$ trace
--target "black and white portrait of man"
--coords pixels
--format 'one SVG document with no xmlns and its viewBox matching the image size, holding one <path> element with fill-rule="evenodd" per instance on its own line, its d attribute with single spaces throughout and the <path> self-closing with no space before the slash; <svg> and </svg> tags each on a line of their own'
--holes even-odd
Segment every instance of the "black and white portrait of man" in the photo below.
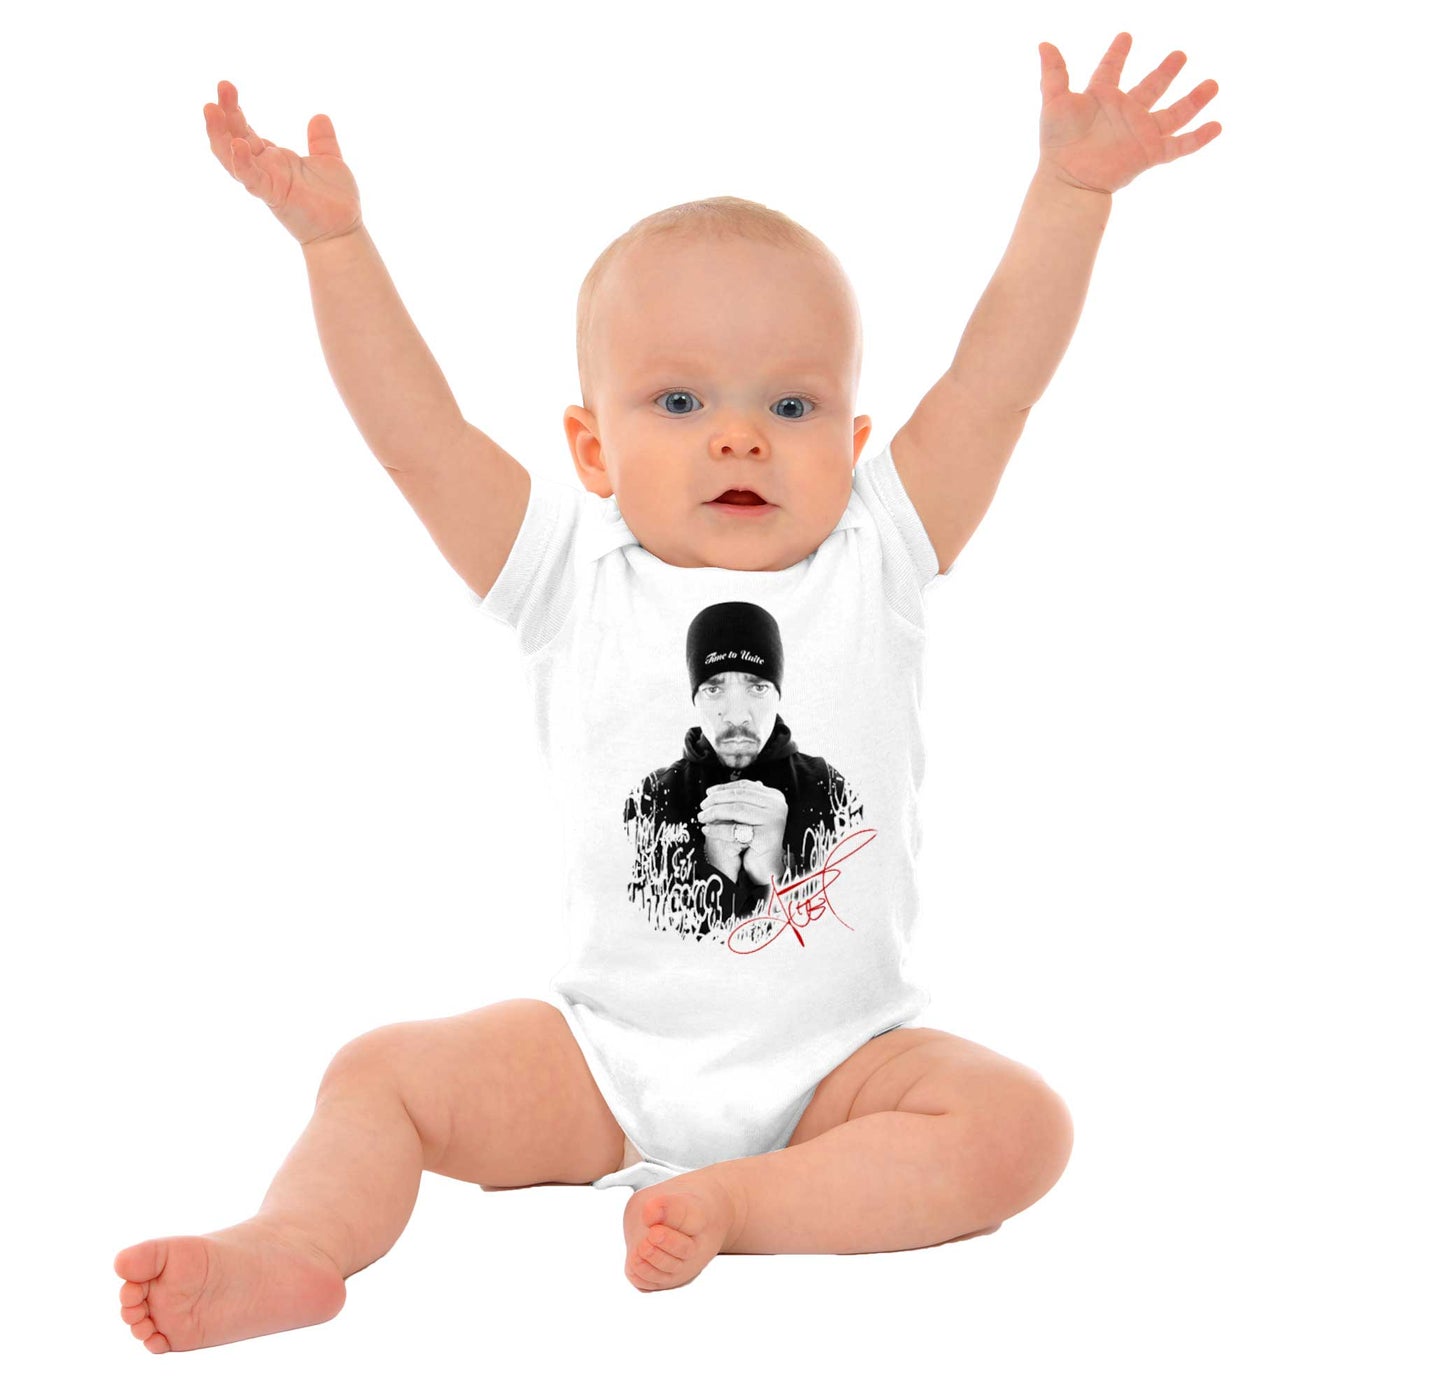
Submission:
<svg viewBox="0 0 1445 1386">
<path fill-rule="evenodd" d="M 724 602 L 705 607 L 690 623 L 686 643 L 686 664 L 695 723 L 685 733 L 681 758 L 647 775 L 625 802 L 623 820 L 635 850 L 628 898 L 641 904 L 657 928 L 670 927 L 690 936 L 723 938 L 728 923 L 761 914 L 767 908 L 772 882 L 795 881 L 819 869 L 830 847 L 862 819 L 863 807 L 841 774 L 821 757 L 800 752 L 779 710 L 783 694 L 783 650 L 779 627 L 768 610 L 749 602 Z"/>
</svg>

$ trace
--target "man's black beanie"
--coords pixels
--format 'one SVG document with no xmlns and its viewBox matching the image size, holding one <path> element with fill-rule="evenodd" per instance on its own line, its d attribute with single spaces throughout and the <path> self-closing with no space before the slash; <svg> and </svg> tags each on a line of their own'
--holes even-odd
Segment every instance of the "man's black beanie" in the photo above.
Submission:
<svg viewBox="0 0 1445 1386">
<path fill-rule="evenodd" d="M 735 670 L 751 673 L 773 684 L 782 693 L 783 653 L 779 627 L 771 614 L 760 606 L 746 602 L 723 602 L 706 607 L 695 616 L 687 631 L 686 654 L 693 698 L 702 682 L 718 673 Z"/>
</svg>

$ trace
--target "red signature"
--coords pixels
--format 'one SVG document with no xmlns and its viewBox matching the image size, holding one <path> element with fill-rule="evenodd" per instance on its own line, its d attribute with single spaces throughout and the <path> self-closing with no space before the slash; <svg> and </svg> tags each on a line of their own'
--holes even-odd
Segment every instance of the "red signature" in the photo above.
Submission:
<svg viewBox="0 0 1445 1386">
<path fill-rule="evenodd" d="M 836 864 L 862 849 L 878 833 L 876 828 L 863 828 L 841 839 L 829 853 L 823 865 L 818 871 L 780 888 L 775 877 L 770 872 L 770 891 L 767 914 L 753 917 L 736 925 L 728 934 L 728 946 L 731 951 L 742 954 L 756 953 L 782 935 L 785 926 L 791 928 L 801 947 L 805 945 L 801 930 L 831 908 L 826 891 L 843 872 Z M 763 925 L 765 937 L 753 947 L 744 947 L 734 940 L 741 931 L 748 930 L 753 937 L 759 933 L 757 925 Z M 825 878 L 814 893 L 793 899 L 783 899 L 821 876 Z M 833 909 L 834 917 L 847 928 L 852 929 Z M 847 851 L 841 850 L 849 843 L 862 838 Z M 800 919 L 794 913 L 800 910 L 807 916 Z M 775 912 L 774 905 L 782 905 L 782 913 Z"/>
</svg>

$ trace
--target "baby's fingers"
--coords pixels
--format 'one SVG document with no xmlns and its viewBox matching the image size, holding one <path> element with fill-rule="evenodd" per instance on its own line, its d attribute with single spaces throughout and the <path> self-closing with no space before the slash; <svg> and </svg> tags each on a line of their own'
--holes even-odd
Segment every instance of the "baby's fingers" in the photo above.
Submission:
<svg viewBox="0 0 1445 1386">
<path fill-rule="evenodd" d="M 204 108 L 204 112 L 208 141 L 213 152 L 218 160 L 232 176 L 236 176 L 231 151 L 231 143 L 233 138 L 245 140 L 244 136 L 232 134 L 224 112 L 220 107 L 208 103 Z M 249 150 L 251 145 L 246 141 Z"/>
<path fill-rule="evenodd" d="M 341 157 L 338 141 L 330 118 L 324 114 L 314 115 L 308 125 L 308 141 L 309 153 L 314 156 Z"/>
<path fill-rule="evenodd" d="M 244 138 L 236 137 L 231 140 L 230 152 L 234 167 L 234 176 L 252 193 L 259 197 L 273 210 L 283 199 L 276 195 L 276 180 L 270 170 L 259 163 Z"/>
<path fill-rule="evenodd" d="M 232 139 L 244 139 L 252 153 L 257 155 L 273 143 L 264 139 L 251 129 L 239 106 L 235 86 L 224 80 L 218 83 L 218 103 L 207 103 L 204 110 L 208 136 L 214 152 L 223 164 L 231 171 L 230 144 Z"/>
</svg>

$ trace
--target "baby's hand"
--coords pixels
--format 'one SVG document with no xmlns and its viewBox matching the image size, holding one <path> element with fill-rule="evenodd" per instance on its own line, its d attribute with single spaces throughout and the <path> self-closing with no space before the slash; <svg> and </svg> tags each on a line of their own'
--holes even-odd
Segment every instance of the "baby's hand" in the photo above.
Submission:
<svg viewBox="0 0 1445 1386">
<path fill-rule="evenodd" d="M 224 80 L 218 83 L 219 103 L 203 106 L 207 132 L 213 152 L 228 172 L 263 202 L 302 245 L 346 234 L 363 224 L 356 181 L 340 156 L 339 146 L 330 118 L 323 114 L 313 116 L 307 128 L 310 157 L 302 157 L 254 134 L 240 110 L 235 86 Z"/>
<path fill-rule="evenodd" d="M 1195 152 L 1220 134 L 1222 127 L 1216 120 L 1177 137 L 1172 133 L 1189 122 L 1218 91 L 1218 83 L 1210 78 L 1158 113 L 1151 109 L 1187 60 L 1183 51 L 1175 50 L 1127 93 L 1118 85 L 1133 38 L 1125 31 L 1116 36 L 1082 94 L 1069 91 L 1067 67 L 1059 50 L 1052 44 L 1040 43 L 1042 107 L 1040 123 L 1040 162 L 1068 183 L 1088 190 L 1111 193 L 1123 187 L 1148 168 Z"/>
</svg>

